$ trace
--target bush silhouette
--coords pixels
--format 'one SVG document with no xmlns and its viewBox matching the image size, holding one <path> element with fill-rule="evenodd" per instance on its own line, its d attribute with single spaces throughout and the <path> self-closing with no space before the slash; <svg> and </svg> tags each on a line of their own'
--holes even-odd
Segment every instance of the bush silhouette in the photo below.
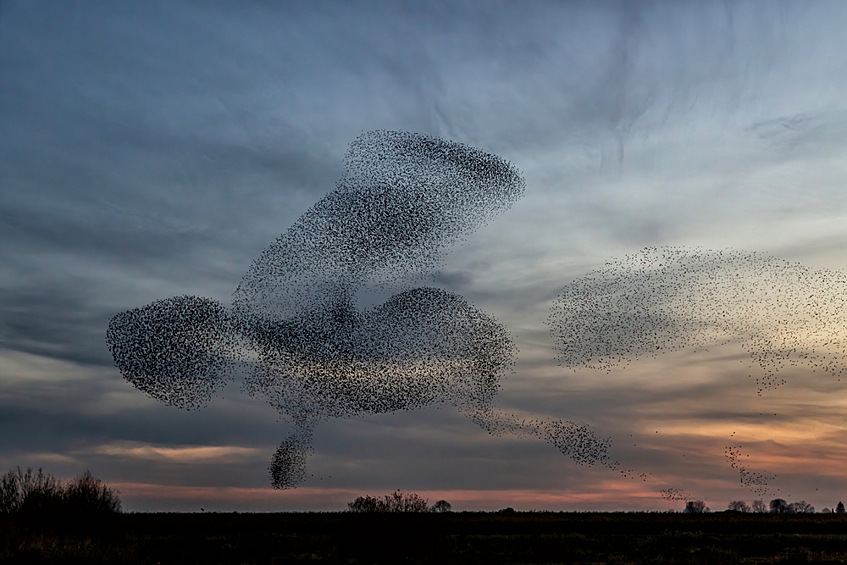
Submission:
<svg viewBox="0 0 847 565">
<path fill-rule="evenodd" d="M 359 513 L 370 512 L 428 512 L 427 500 L 414 493 L 402 493 L 399 489 L 390 495 L 386 495 L 381 498 L 366 496 L 357 498 L 352 502 L 348 502 L 348 512 L 355 512 Z"/>
<path fill-rule="evenodd" d="M 69 480 L 65 487 L 64 502 L 66 509 L 73 513 L 95 513 L 100 514 L 121 512 L 121 503 L 117 492 L 110 488 L 102 481 L 93 476 L 87 469 L 84 474 L 76 478 Z"/>
<path fill-rule="evenodd" d="M 53 476 L 45 473 L 40 469 L 36 475 L 30 467 L 24 472 L 19 466 L 16 470 L 5 473 L 0 479 L 0 513 L 39 513 L 58 510 L 61 506 L 64 488 L 62 484 Z"/>
<path fill-rule="evenodd" d="M 86 514 L 86 515 L 115 513 L 121 511 L 121 503 L 118 497 L 118 493 L 87 471 L 81 476 L 69 480 L 65 483 L 39 468 L 36 474 L 30 467 L 24 471 L 19 467 L 0 476 L 0 514 L 11 514 L 36 516 L 68 514 L 75 515 Z"/>
</svg>

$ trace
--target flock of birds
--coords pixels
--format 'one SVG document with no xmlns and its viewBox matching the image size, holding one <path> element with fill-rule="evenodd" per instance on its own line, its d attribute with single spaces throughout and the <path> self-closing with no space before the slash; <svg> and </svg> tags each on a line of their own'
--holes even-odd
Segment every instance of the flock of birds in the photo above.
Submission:
<svg viewBox="0 0 847 565">
<path fill-rule="evenodd" d="M 319 201 L 255 260 L 234 293 L 232 309 L 210 299 L 187 296 L 166 299 L 116 315 L 109 324 L 106 341 L 122 376 L 140 390 L 165 403 L 189 409 L 203 407 L 226 382 L 241 376 L 243 389 L 254 397 L 264 399 L 293 423 L 294 432 L 281 443 L 270 463 L 271 482 L 277 488 L 291 488 L 306 478 L 306 463 L 315 426 L 328 419 L 407 410 L 435 404 L 453 405 L 490 433 L 537 437 L 548 442 L 581 465 L 608 460 L 609 439 L 599 437 L 585 425 L 559 420 L 523 420 L 493 408 L 501 377 L 513 366 L 516 348 L 509 332 L 490 315 L 468 304 L 460 295 L 440 289 L 413 285 L 437 270 L 447 250 L 492 218 L 508 209 L 524 193 L 525 180 L 510 163 L 474 148 L 418 134 L 379 131 L 365 134 L 352 143 L 345 159 L 345 170 L 335 189 Z M 357 294 L 365 289 L 397 291 L 384 304 L 357 309 Z"/>
<path fill-rule="evenodd" d="M 692 499 L 691 495 L 686 491 L 682 489 L 676 488 L 665 488 L 660 491 L 663 498 L 670 501 L 687 501 Z"/>
<path fill-rule="evenodd" d="M 725 458 L 729 463 L 731 468 L 739 470 L 740 484 L 758 496 L 765 496 L 769 491 L 770 481 L 775 479 L 777 475 L 768 476 L 760 472 L 750 470 L 743 461 L 741 449 L 741 445 L 725 447 Z"/>
<path fill-rule="evenodd" d="M 606 265 L 567 285 L 556 300 L 549 319 L 552 336 L 557 343 L 560 365 L 570 368 L 584 367 L 608 372 L 637 360 L 687 348 L 696 349 L 736 342 L 746 349 L 758 374 L 753 374 L 759 395 L 787 383 L 779 374 L 783 368 L 804 365 L 840 380 L 847 370 L 847 340 L 842 334 L 847 322 L 847 274 L 831 271 L 816 271 L 763 254 L 731 250 L 710 251 L 677 247 L 651 247 Z"/>
<path fill-rule="evenodd" d="M 452 405 L 490 433 L 534 437 L 551 444 L 579 465 L 602 465 L 631 478 L 648 476 L 623 467 L 608 454 L 612 443 L 584 425 L 569 421 L 521 418 L 494 408 L 501 377 L 512 369 L 517 350 L 506 327 L 453 292 L 417 285 L 438 270 L 448 249 L 509 208 L 524 194 L 525 182 L 519 171 L 503 159 L 465 145 L 414 133 L 379 131 L 364 134 L 351 144 L 338 186 L 304 214 L 253 262 L 234 294 L 232 307 L 192 295 L 170 298 L 118 314 L 111 321 L 105 338 L 118 368 L 131 385 L 162 402 L 187 409 L 202 408 L 229 381 L 240 377 L 244 391 L 269 403 L 293 424 L 293 432 L 281 443 L 270 461 L 271 484 L 278 488 L 292 488 L 304 480 L 315 427 L 328 419 L 409 410 L 436 404 Z M 816 272 L 756 253 L 649 247 L 566 285 L 552 307 L 549 323 L 562 366 L 609 371 L 642 358 L 680 349 L 739 341 L 763 371 L 757 378 L 759 394 L 785 382 L 777 374 L 785 365 L 807 364 L 841 378 L 847 345 L 837 334 L 845 325 L 845 276 L 839 272 Z M 370 288 L 394 293 L 385 303 L 360 310 L 356 296 Z M 727 455 L 746 487 L 761 488 L 768 479 L 739 466 L 737 452 Z M 688 496 L 678 489 L 664 489 L 663 496 L 672 499 Z"/>
</svg>

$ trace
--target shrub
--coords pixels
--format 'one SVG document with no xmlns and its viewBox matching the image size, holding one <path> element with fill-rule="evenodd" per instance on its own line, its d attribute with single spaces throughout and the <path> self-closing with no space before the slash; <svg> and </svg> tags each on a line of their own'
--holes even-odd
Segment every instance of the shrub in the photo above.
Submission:
<svg viewBox="0 0 847 565">
<path fill-rule="evenodd" d="M 105 483 L 91 475 L 90 471 L 86 470 L 82 476 L 69 480 L 65 488 L 64 501 L 68 510 L 75 513 L 81 512 L 88 513 L 116 513 L 121 512 L 121 503 L 117 492 L 108 487 Z"/>
<path fill-rule="evenodd" d="M 36 474 L 30 467 L 25 471 L 18 467 L 0 476 L 0 514 L 17 514 L 34 515 L 57 514 L 65 512 L 73 514 L 112 513 L 121 511 L 121 504 L 116 492 L 87 471 L 81 476 L 63 483 L 52 475 L 45 473 L 40 468 Z"/>
<path fill-rule="evenodd" d="M 29 467 L 25 472 L 18 466 L 16 470 L 11 470 L 3 475 L 0 479 L 0 513 L 37 513 L 57 510 L 61 507 L 64 491 L 63 485 L 53 476 L 45 473 L 40 468 L 36 475 Z"/>
<path fill-rule="evenodd" d="M 382 499 L 370 496 L 360 497 L 356 498 L 353 502 L 348 503 L 348 511 L 361 513 L 368 512 L 428 512 L 427 500 L 414 493 L 403 493 L 398 490 L 390 495 L 385 495 Z"/>
</svg>

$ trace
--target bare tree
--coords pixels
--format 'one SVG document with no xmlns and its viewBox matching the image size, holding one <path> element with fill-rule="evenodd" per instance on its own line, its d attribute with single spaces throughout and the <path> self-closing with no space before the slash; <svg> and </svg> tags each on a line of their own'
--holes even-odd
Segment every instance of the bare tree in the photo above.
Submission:
<svg viewBox="0 0 847 565">
<path fill-rule="evenodd" d="M 763 501 L 764 500 L 758 499 L 760 500 L 754 500 L 752 504 L 752 511 L 758 513 L 763 513 L 767 512 L 767 507 Z"/>
<path fill-rule="evenodd" d="M 371 512 L 378 512 L 382 511 L 380 508 L 381 500 L 377 498 L 369 496 L 358 497 L 353 501 L 348 503 L 348 512 L 360 513 Z"/>
<path fill-rule="evenodd" d="M 750 512 L 750 507 L 743 501 L 739 500 L 737 501 L 733 501 L 729 502 L 728 506 L 728 510 L 735 512 Z"/>
<path fill-rule="evenodd" d="M 800 501 L 788 504 L 787 512 L 792 513 L 813 513 L 815 509 L 812 505 L 804 501 Z"/>
<path fill-rule="evenodd" d="M 428 509 L 428 501 L 415 493 L 402 493 L 398 490 L 391 495 L 385 496 L 390 512 L 426 512 Z"/>
<path fill-rule="evenodd" d="M 385 495 L 382 499 L 368 496 L 356 498 L 353 502 L 348 503 L 348 512 L 427 512 L 428 508 L 427 500 L 414 493 L 402 493 L 399 489 L 390 495 Z"/>
<path fill-rule="evenodd" d="M 689 513 L 702 513 L 710 511 L 706 506 L 704 501 L 698 500 L 693 501 L 687 501 L 685 508 L 682 512 Z"/>
</svg>

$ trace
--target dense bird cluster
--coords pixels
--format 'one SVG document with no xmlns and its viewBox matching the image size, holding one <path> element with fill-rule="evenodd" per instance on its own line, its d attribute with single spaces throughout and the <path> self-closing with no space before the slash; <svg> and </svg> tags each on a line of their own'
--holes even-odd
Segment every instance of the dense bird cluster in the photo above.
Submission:
<svg viewBox="0 0 847 565">
<path fill-rule="evenodd" d="M 436 288 L 413 288 L 413 284 L 436 271 L 448 248 L 509 207 L 524 193 L 525 181 L 512 165 L 498 157 L 464 145 L 417 134 L 379 131 L 364 134 L 352 143 L 345 159 L 345 170 L 335 189 L 319 201 L 261 254 L 248 270 L 234 294 L 232 309 L 205 298 L 177 296 L 114 316 L 107 333 L 107 343 L 123 376 L 137 388 L 168 404 L 189 408 L 204 406 L 226 380 L 240 374 L 243 387 L 253 397 L 262 398 L 294 423 L 294 432 L 280 444 L 269 465 L 274 487 L 291 488 L 305 478 L 314 427 L 327 419 L 412 409 L 439 403 L 456 406 L 489 433 L 527 435 L 547 441 L 579 464 L 607 463 L 609 440 L 598 437 L 584 425 L 560 421 L 522 420 L 492 408 L 501 377 L 512 365 L 516 349 L 506 328 L 456 294 Z M 364 309 L 357 308 L 357 293 L 373 289 L 396 291 L 384 304 Z"/>
<path fill-rule="evenodd" d="M 106 336 L 107 344 L 117 366 L 126 380 L 138 389 L 167 404 L 187 409 L 195 409 L 205 406 L 211 398 L 234 374 L 233 360 L 239 352 L 235 323 L 228 309 L 214 300 L 190 296 L 180 296 L 157 301 L 145 306 L 118 314 L 110 321 Z"/>
<path fill-rule="evenodd" d="M 700 348 L 738 341 L 761 371 L 755 378 L 759 395 L 786 382 L 778 373 L 787 366 L 804 365 L 840 379 L 847 369 L 847 339 L 842 335 L 847 319 L 847 276 L 840 272 L 810 270 L 800 265 L 761 254 L 730 250 L 712 251 L 684 248 L 657 248 L 653 247 L 613 262 L 567 285 L 554 303 L 549 322 L 561 365 L 575 369 L 580 367 L 608 371 L 636 360 L 686 348 Z"/>
<path fill-rule="evenodd" d="M 252 319 L 296 321 L 354 303 L 356 293 L 364 287 L 405 288 L 436 271 L 448 249 L 495 216 L 510 208 L 523 194 L 526 183 L 518 171 L 503 159 L 467 146 L 418 134 L 380 131 L 364 134 L 352 143 L 345 158 L 345 170 L 334 191 L 325 196 L 264 251 L 246 273 L 234 295 L 235 310 Z"/>
</svg>

